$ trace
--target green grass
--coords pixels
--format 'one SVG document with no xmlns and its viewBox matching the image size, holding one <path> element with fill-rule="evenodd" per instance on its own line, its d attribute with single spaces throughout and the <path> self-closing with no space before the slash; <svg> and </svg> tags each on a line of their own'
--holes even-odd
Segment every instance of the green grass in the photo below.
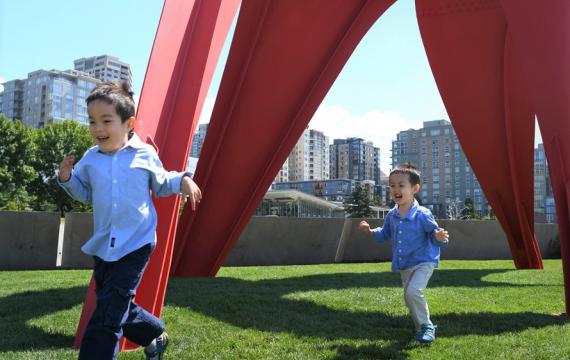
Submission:
<svg viewBox="0 0 570 360">
<path fill-rule="evenodd" d="M 511 261 L 444 261 L 434 275 L 426 292 L 433 320 L 438 325 L 437 340 L 431 345 L 420 345 L 409 341 L 413 326 L 403 302 L 399 274 L 389 272 L 389 263 L 223 268 L 217 278 L 170 279 L 163 317 L 173 340 L 167 358 L 172 359 L 541 359 L 570 359 L 570 322 L 567 318 L 551 315 L 564 311 L 562 268 L 559 260 L 547 260 L 543 271 L 514 270 Z M 90 271 L 32 271 L 0 272 L 0 359 L 75 359 L 78 353 L 71 348 Z M 121 354 L 120 359 L 143 359 L 142 351 L 138 350 Z"/>
</svg>

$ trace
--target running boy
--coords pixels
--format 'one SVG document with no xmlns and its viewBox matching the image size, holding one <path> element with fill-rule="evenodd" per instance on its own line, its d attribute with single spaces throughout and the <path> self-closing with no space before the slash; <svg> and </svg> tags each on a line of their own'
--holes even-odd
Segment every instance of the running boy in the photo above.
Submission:
<svg viewBox="0 0 570 360">
<path fill-rule="evenodd" d="M 161 359 L 169 339 L 162 321 L 136 304 L 132 300 L 156 243 L 157 216 L 151 199 L 150 192 L 155 196 L 167 196 L 181 193 L 185 202 L 188 197 L 194 211 L 201 200 L 201 191 L 186 172 L 166 172 L 153 147 L 144 143 L 133 133 L 135 109 L 132 93 L 126 83 L 105 82 L 96 86 L 86 100 L 90 122 L 89 128 L 96 145 L 88 150 L 74 168 L 75 157 L 71 155 L 65 157 L 60 165 L 58 182 L 68 194 L 79 201 L 93 205 L 94 234 L 83 246 L 82 251 L 94 257 L 94 277 L 96 285 L 96 308 L 89 322 L 81 343 L 79 359 L 109 360 L 118 358 L 119 341 L 122 336 L 144 347 L 147 359 Z"/>
<path fill-rule="evenodd" d="M 405 303 L 410 312 L 416 328 L 415 340 L 425 343 L 430 343 L 435 340 L 435 327 L 430 319 L 428 306 L 423 292 L 433 272 L 434 268 L 438 266 L 440 255 L 440 248 L 446 248 L 450 237 L 447 231 L 439 227 L 430 211 L 426 208 L 419 205 L 414 196 L 420 189 L 420 172 L 411 164 L 407 163 L 398 166 L 390 172 L 389 178 L 390 194 L 396 205 L 387 215 L 383 227 L 372 229 L 366 221 L 361 221 L 358 228 L 372 235 L 379 241 L 392 240 L 392 271 L 400 271 L 403 286 Z"/>
</svg>

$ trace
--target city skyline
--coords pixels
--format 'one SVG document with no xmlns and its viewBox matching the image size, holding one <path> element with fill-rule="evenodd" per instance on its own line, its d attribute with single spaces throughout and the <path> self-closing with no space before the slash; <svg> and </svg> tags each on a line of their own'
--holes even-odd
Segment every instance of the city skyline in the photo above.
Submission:
<svg viewBox="0 0 570 360">
<path fill-rule="evenodd" d="M 356 49 L 310 122 L 309 127 L 326 133 L 331 139 L 338 138 L 358 137 L 372 142 L 381 149 L 381 169 L 387 173 L 391 166 L 390 151 L 392 142 L 399 131 L 410 129 L 419 129 L 424 121 L 443 119 L 449 120 L 432 75 L 422 43 L 415 15 L 414 0 L 399 0 L 375 23 Z M 106 0 L 99 1 L 97 9 L 105 9 L 100 16 L 79 16 L 93 12 L 93 4 L 68 0 L 54 0 L 49 2 L 0 0 L 0 82 L 26 78 L 28 73 L 41 69 L 72 70 L 74 59 L 107 54 L 114 56 L 131 65 L 133 76 L 133 89 L 137 98 L 141 90 L 163 2 L 154 0 L 128 0 L 117 2 Z M 200 123 L 208 122 L 214 103 L 228 53 L 232 30 L 224 47 L 200 117 Z M 541 139 L 537 136 L 535 146 Z"/>
</svg>

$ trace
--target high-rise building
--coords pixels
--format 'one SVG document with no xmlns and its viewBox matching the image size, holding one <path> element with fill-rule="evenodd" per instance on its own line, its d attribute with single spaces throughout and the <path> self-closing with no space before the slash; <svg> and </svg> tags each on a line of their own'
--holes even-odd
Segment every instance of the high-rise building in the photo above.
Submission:
<svg viewBox="0 0 570 360">
<path fill-rule="evenodd" d="M 534 149 L 534 210 L 536 219 L 540 222 L 541 218 L 545 213 L 547 191 L 548 173 L 545 153 L 543 144 L 538 144 L 538 147 Z"/>
<path fill-rule="evenodd" d="M 274 183 L 278 183 L 287 182 L 289 181 L 289 162 L 287 158 L 279 171 L 274 180 Z"/>
<path fill-rule="evenodd" d="M 88 124 L 88 116 L 85 100 L 91 91 L 100 81 L 92 78 L 85 73 L 73 70 L 60 71 L 56 70 L 38 70 L 28 74 L 28 79 L 8 81 L 2 94 L 3 102 L 1 112 L 11 119 L 21 119 L 24 124 L 33 127 L 40 127 L 67 119 L 76 120 L 84 124 Z"/>
<path fill-rule="evenodd" d="M 88 73 L 92 77 L 104 81 L 126 80 L 130 84 L 132 84 L 132 75 L 130 65 L 120 60 L 116 57 L 108 55 L 103 55 L 99 56 L 96 56 L 74 60 L 74 66 L 75 70 Z"/>
<path fill-rule="evenodd" d="M 0 93 L 0 113 L 7 117 L 11 119 L 17 119 L 21 120 L 22 116 L 24 96 L 24 80 L 13 80 L 7 82 L 3 84 L 4 89 L 2 93 Z"/>
<path fill-rule="evenodd" d="M 474 210 L 478 216 L 485 216 L 488 212 L 488 203 L 468 161 L 462 149 L 451 123 L 446 120 L 425 121 L 422 128 L 418 130 L 412 129 L 399 132 L 395 141 L 392 142 L 392 166 L 409 161 L 417 166 L 421 172 L 422 186 L 419 195 L 424 206 L 430 207 L 436 217 L 446 218 L 448 209 L 450 205 L 459 203 L 464 204 L 467 199 L 473 201 Z"/>
<path fill-rule="evenodd" d="M 318 180 L 325 180 L 330 178 L 329 171 L 329 139 L 323 132 L 307 128 L 303 133 L 294 147 L 288 159 L 288 169 L 289 181 Z"/>
<path fill-rule="evenodd" d="M 541 222 L 554 223 L 557 221 L 556 210 L 553 193 L 544 146 L 543 144 L 538 144 L 537 148 L 534 149 L 534 202 L 535 222 Z"/>
<path fill-rule="evenodd" d="M 377 185 L 380 181 L 380 149 L 373 146 L 373 144 L 360 138 L 348 138 L 346 139 L 335 139 L 330 147 L 330 177 L 333 179 L 349 179 L 361 182 L 365 180 L 373 180 Z"/>
<path fill-rule="evenodd" d="M 206 123 L 204 124 L 200 124 L 199 123 L 197 132 L 194 134 L 192 142 L 190 156 L 195 158 L 199 158 L 200 156 L 201 150 L 203 146 L 207 132 L 207 130 L 209 125 L 210 124 Z"/>
</svg>

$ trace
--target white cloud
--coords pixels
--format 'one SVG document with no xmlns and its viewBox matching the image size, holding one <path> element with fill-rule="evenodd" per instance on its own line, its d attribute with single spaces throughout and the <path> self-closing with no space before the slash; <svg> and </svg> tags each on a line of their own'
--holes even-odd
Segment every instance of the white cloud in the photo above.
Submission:
<svg viewBox="0 0 570 360">
<path fill-rule="evenodd" d="M 4 78 L 0 77 L 0 93 L 3 92 L 4 88 L 2 84 L 6 82 Z"/>
<path fill-rule="evenodd" d="M 374 146 L 379 147 L 380 151 L 381 162 L 380 166 L 383 171 L 387 173 L 391 167 L 391 151 L 392 142 L 395 138 L 397 133 L 411 128 L 418 129 L 423 125 L 421 121 L 412 121 L 403 117 L 398 112 L 384 112 L 378 109 L 371 110 L 361 115 L 356 115 L 339 105 L 332 105 L 322 104 L 315 114 L 309 125 L 311 129 L 322 131 L 330 138 L 331 144 L 334 139 L 352 137 L 357 137 L 373 142 Z"/>
<path fill-rule="evenodd" d="M 423 125 L 423 121 L 414 121 L 405 118 L 397 112 L 384 112 L 378 109 L 373 109 L 361 115 L 355 115 L 342 106 L 336 105 L 321 104 L 309 124 L 309 128 L 322 131 L 329 137 L 331 142 L 335 139 L 351 137 L 358 137 L 371 142 L 377 147 L 381 148 L 381 162 L 380 167 L 386 174 L 391 168 L 391 151 L 392 141 L 395 140 L 397 133 L 411 128 L 416 129 L 420 129 Z M 199 124 L 208 123 L 212 113 L 215 101 L 215 97 L 206 97 L 199 120 Z M 538 126 L 536 126 L 536 130 L 537 140 L 541 141 Z"/>
<path fill-rule="evenodd" d="M 312 129 L 322 131 L 329 137 L 331 142 L 336 138 L 359 137 L 372 142 L 381 149 L 381 168 L 384 172 L 388 172 L 391 167 L 391 162 L 390 153 L 392 141 L 398 132 L 404 130 L 411 128 L 418 129 L 422 126 L 422 122 L 414 122 L 404 118 L 398 112 L 383 112 L 377 109 L 374 109 L 361 115 L 354 115 L 341 106 L 321 104 L 308 126 Z M 212 113 L 215 101 L 215 97 L 206 97 L 199 120 L 199 124 L 208 123 Z"/>
</svg>

